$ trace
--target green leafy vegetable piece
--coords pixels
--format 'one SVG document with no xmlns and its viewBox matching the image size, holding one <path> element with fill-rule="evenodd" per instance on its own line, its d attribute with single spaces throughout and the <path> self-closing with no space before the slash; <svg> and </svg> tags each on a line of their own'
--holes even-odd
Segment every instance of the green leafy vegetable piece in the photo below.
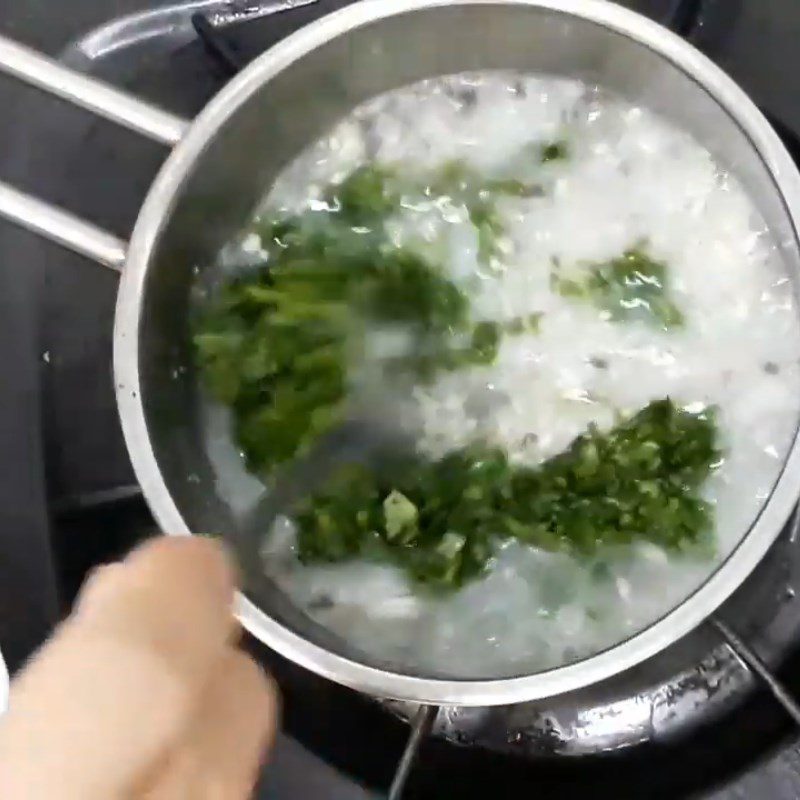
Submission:
<svg viewBox="0 0 800 800">
<path fill-rule="evenodd" d="M 470 221 L 476 229 L 478 236 L 478 259 L 486 265 L 501 254 L 500 240 L 505 233 L 505 227 L 497 207 L 499 197 L 534 197 L 539 190 L 538 186 L 512 178 L 500 178 L 486 177 L 463 161 L 458 159 L 445 162 L 424 184 L 424 194 L 433 197 L 448 197 L 455 205 L 462 205 L 466 208 Z"/>
<path fill-rule="evenodd" d="M 539 157 L 540 163 L 545 164 L 556 161 L 562 161 L 569 158 L 569 147 L 566 140 L 561 139 L 539 145 Z"/>
<path fill-rule="evenodd" d="M 503 331 L 510 335 L 519 335 L 527 333 L 536 335 L 540 333 L 542 317 L 544 316 L 542 312 L 535 312 L 525 316 L 515 317 L 508 320 L 503 323 Z"/>
<path fill-rule="evenodd" d="M 714 412 L 690 413 L 665 399 L 653 402 L 606 433 L 591 427 L 562 453 L 533 468 L 511 464 L 501 450 L 477 446 L 460 449 L 435 462 L 416 455 L 377 475 L 362 468 L 345 470 L 329 488 L 306 501 L 297 511 L 300 558 L 305 562 L 336 561 L 359 556 L 397 563 L 415 582 L 435 591 L 452 591 L 488 569 L 497 543 L 506 537 L 547 550 L 561 550 L 591 557 L 603 547 L 648 541 L 668 550 L 708 554 L 713 512 L 699 492 L 720 458 Z"/>
<path fill-rule="evenodd" d="M 385 217 L 399 208 L 402 196 L 394 171 L 389 168 L 374 164 L 367 164 L 357 168 L 342 182 L 329 188 L 326 197 L 329 203 L 338 208 L 344 218 L 352 225 L 368 225 L 382 222 Z"/>
<path fill-rule="evenodd" d="M 388 540 L 394 540 L 401 536 L 405 540 L 410 533 L 410 539 L 415 537 L 418 518 L 418 511 L 415 505 L 399 491 L 394 490 L 386 496 L 383 502 L 383 509 L 385 521 L 384 527 Z"/>
<path fill-rule="evenodd" d="M 552 288 L 564 297 L 586 301 L 607 312 L 617 321 L 627 321 L 633 319 L 642 319 L 653 322 L 667 329 L 684 325 L 684 317 L 677 305 L 669 298 L 668 271 L 666 264 L 651 257 L 637 246 L 626 251 L 622 255 L 605 262 L 589 266 L 583 275 L 564 277 L 557 268 L 551 275 Z"/>
<path fill-rule="evenodd" d="M 502 339 L 502 331 L 500 325 L 494 322 L 484 321 L 476 325 L 472 333 L 469 357 L 473 363 L 482 364 L 490 364 L 495 361 Z"/>
</svg>

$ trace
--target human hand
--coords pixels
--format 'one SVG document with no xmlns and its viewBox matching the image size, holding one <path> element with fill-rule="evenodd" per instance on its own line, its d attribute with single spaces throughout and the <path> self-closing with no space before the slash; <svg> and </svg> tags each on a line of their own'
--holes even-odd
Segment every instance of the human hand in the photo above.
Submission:
<svg viewBox="0 0 800 800">
<path fill-rule="evenodd" d="M 0 798 L 19 800 L 244 800 L 249 797 L 264 753 L 275 737 L 278 702 L 275 688 L 253 661 L 235 648 L 236 626 L 231 611 L 235 574 L 218 543 L 200 538 L 163 538 L 137 549 L 122 563 L 102 568 L 87 581 L 73 613 L 12 684 L 9 713 L 0 722 Z"/>
</svg>

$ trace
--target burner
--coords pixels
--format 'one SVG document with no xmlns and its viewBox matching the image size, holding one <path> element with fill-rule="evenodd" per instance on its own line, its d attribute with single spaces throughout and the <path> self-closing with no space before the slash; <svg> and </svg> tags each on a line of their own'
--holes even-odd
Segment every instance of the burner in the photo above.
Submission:
<svg viewBox="0 0 800 800">
<path fill-rule="evenodd" d="M 708 792 L 764 758 L 794 730 L 789 717 L 710 623 L 651 660 L 596 686 L 547 700 L 499 708 L 450 708 L 437 711 L 430 736 L 423 739 L 404 797 L 437 798 L 448 792 L 443 788 L 458 775 L 459 797 L 484 797 L 487 793 L 540 790 L 570 796 L 586 791 L 605 796 L 672 798 Z M 118 426 L 110 373 L 111 333 L 116 285 L 113 275 L 29 236 L 13 237 L 15 261 L 36 264 L 46 277 L 44 303 L 46 456 L 49 492 L 56 519 L 56 553 L 65 594 L 71 596 L 88 567 L 121 553 L 155 528 L 135 485 Z M 116 21 L 86 36 L 67 51 L 67 61 L 188 117 L 196 113 L 238 68 L 298 26 L 348 0 L 247 5 L 274 12 L 287 6 L 303 6 L 233 23 L 218 14 L 225 3 L 191 3 Z M 165 153 L 157 147 L 74 109 L 37 96 L 28 104 L 25 129 L 6 156 L 12 179 L 124 236 Z M 386 789 L 395 771 L 409 732 L 405 721 L 420 713 L 417 707 L 369 699 L 312 675 L 251 641 L 247 644 L 276 675 L 286 697 L 285 726 L 289 734 L 326 761 L 370 786 Z M 800 561 L 795 529 L 787 529 L 756 571 L 717 616 L 794 690 L 800 690 L 800 657 L 793 644 L 800 641 L 800 601 L 792 588 L 800 584 Z M 670 24 L 703 47 L 717 42 L 729 69 L 734 59 L 725 32 L 737 29 L 734 0 L 630 0 L 627 4 Z M 795 797 L 800 795 L 787 758 L 765 770 L 757 770 L 732 790 L 731 796 Z M 769 106 L 774 125 L 795 157 L 800 157 L 800 142 L 784 119 L 782 104 L 772 97 Z M 334 791 L 337 775 L 330 770 L 319 797 L 364 797 L 353 785 Z M 742 64 L 740 79 L 747 84 L 747 64 Z M 10 254 L 4 231 L 0 250 Z"/>
</svg>

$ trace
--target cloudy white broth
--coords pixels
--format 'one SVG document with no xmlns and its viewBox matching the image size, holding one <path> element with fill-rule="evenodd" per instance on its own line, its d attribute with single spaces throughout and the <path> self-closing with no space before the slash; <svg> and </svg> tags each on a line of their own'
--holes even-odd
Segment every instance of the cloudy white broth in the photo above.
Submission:
<svg viewBox="0 0 800 800">
<path fill-rule="evenodd" d="M 371 657 L 403 669 L 465 678 L 501 676 L 549 668 L 598 652 L 652 623 L 697 588 L 746 533 L 777 480 L 795 431 L 800 403 L 800 328 L 791 280 L 764 222 L 739 183 L 703 146 L 659 116 L 593 86 L 554 77 L 485 72 L 429 80 L 382 95 L 359 107 L 298 157 L 278 178 L 251 224 L 219 256 L 228 277 L 201 299 L 195 349 L 208 389 L 208 446 L 221 496 L 241 512 L 281 468 L 352 414 L 366 385 L 390 425 L 404 426 L 410 450 L 385 465 L 347 465 L 264 534 L 263 569 L 307 614 Z"/>
</svg>

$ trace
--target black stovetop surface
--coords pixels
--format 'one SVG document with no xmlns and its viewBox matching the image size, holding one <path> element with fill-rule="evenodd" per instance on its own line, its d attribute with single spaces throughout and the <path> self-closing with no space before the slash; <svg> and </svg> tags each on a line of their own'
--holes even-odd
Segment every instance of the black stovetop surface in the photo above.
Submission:
<svg viewBox="0 0 800 800">
<path fill-rule="evenodd" d="M 0 350 L 5 378 L 0 384 L 0 562 L 0 642 L 13 670 L 41 640 L 72 596 L 87 568 L 124 552 L 155 527 L 138 493 L 118 429 L 110 371 L 115 278 L 81 259 L 3 225 L 0 229 Z M 489 791 L 504 797 L 524 790 L 570 797 L 589 791 L 602 797 L 800 798 L 799 770 L 790 741 L 794 731 L 781 710 L 758 685 L 721 718 L 686 737 L 601 756 L 526 760 L 431 739 L 427 742 L 409 788 L 408 797 L 485 797 Z M 158 148 L 55 102 L 0 85 L 0 103 L 9 90 L 18 110 L 0 130 L 2 175 L 124 235 L 131 229 L 139 203 L 164 155 Z M 358 783 L 385 788 L 407 736 L 407 728 L 375 703 L 296 668 L 255 643 L 249 644 L 276 674 L 286 696 L 286 732 L 262 792 L 263 797 L 364 798 Z M 711 0 L 685 3 L 680 0 L 632 0 L 626 4 L 672 23 L 732 73 L 785 129 L 800 131 L 800 96 L 790 82 L 792 64 L 800 65 L 795 36 L 800 29 L 800 4 L 793 0 Z M 179 113 L 192 116 L 232 73 L 233 61 L 244 63 L 300 24 L 348 0 L 322 0 L 318 4 L 227 29 L 222 48 L 196 38 L 179 48 L 147 56 L 133 75 L 109 57 L 111 77 Z M 0 2 L 4 29 L 51 51 L 64 44 L 50 10 L 43 16 Z M 97 0 L 76 0 L 71 36 L 112 14 L 111 5 Z M 799 693 L 800 658 L 792 653 L 781 665 L 781 676 Z M 139 3 L 116 0 L 113 12 L 128 12 Z M 327 767 L 323 760 L 350 776 L 345 779 Z M 77 64 L 82 55 L 73 49 L 69 57 Z"/>
</svg>

